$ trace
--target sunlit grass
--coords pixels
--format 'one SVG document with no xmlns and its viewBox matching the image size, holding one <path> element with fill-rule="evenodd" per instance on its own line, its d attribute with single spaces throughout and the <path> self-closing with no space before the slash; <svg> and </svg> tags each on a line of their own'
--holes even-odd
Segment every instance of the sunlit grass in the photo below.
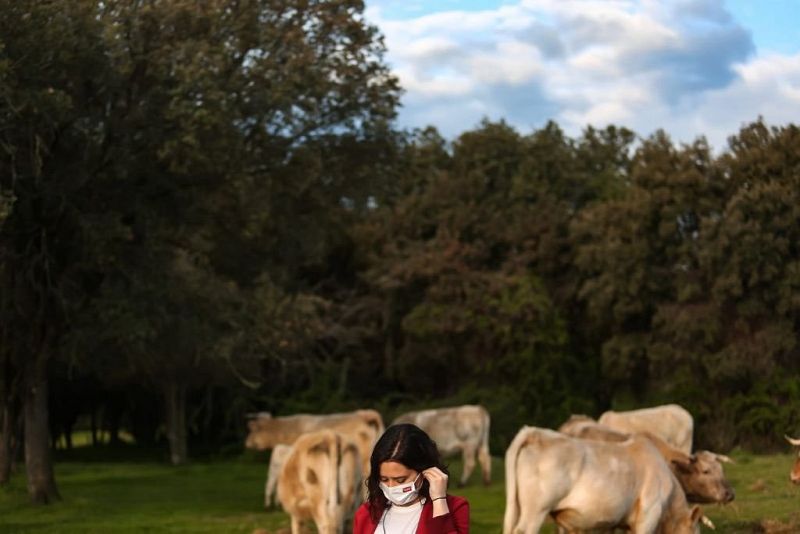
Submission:
<svg viewBox="0 0 800 534">
<path fill-rule="evenodd" d="M 86 430 L 80 430 L 72 433 L 71 438 L 73 447 L 83 447 L 93 445 L 91 432 Z M 102 445 L 109 444 L 110 440 L 110 433 L 106 431 L 98 431 L 95 436 L 98 445 Z M 125 444 L 135 444 L 135 439 L 128 431 L 120 431 L 117 437 Z M 58 448 L 66 448 L 66 439 L 62 436 L 58 439 L 56 444 Z"/>
<path fill-rule="evenodd" d="M 147 451 L 126 447 L 116 449 L 81 447 L 70 453 L 59 453 L 56 474 L 63 501 L 52 506 L 36 507 L 28 504 L 24 479 L 21 473 L 16 474 L 10 487 L 0 490 L 0 533 L 118 533 L 141 532 L 212 533 L 250 533 L 259 528 L 271 532 L 288 532 L 288 516 L 279 510 L 266 511 L 263 507 L 263 489 L 266 467 L 266 455 L 244 454 L 240 457 L 195 462 L 177 468 L 164 463 L 164 451 Z M 725 466 L 737 493 L 736 503 L 726 506 L 708 506 L 703 509 L 717 526 L 717 532 L 737 534 L 767 532 L 761 525 L 771 528 L 783 525 L 786 529 L 772 532 L 800 532 L 800 503 L 800 489 L 789 484 L 788 474 L 793 458 L 789 454 L 765 456 L 734 453 L 735 464 Z M 452 483 L 451 492 L 468 498 L 471 505 L 471 531 L 475 534 L 500 534 L 505 503 L 502 459 L 496 456 L 493 460 L 493 483 L 488 487 L 482 486 L 478 469 L 466 487 L 458 488 Z M 459 461 L 451 460 L 451 481 L 457 480 L 461 470 Z M 555 532 L 551 523 L 542 530 L 547 533 Z"/>
</svg>

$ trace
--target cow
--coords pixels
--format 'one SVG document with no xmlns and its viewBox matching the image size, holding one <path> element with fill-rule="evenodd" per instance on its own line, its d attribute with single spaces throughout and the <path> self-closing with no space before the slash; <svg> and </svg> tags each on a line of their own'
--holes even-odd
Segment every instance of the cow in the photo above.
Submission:
<svg viewBox="0 0 800 534">
<path fill-rule="evenodd" d="M 369 460 L 373 446 L 385 429 L 381 415 L 376 410 L 358 410 L 351 412 L 328 414 L 299 414 L 274 417 L 266 411 L 248 415 L 248 434 L 245 441 L 245 447 L 249 449 L 262 450 L 270 449 L 279 444 L 292 445 L 297 438 L 304 433 L 325 428 L 332 429 L 349 437 L 358 447 L 361 457 L 363 475 L 366 477 L 369 472 Z"/>
<path fill-rule="evenodd" d="M 800 452 L 798 452 L 798 455 L 794 462 L 792 469 L 790 473 L 790 479 L 793 484 L 800 484 Z M 787 435 L 785 437 L 789 443 L 795 446 L 800 446 L 800 439 L 792 438 Z"/>
<path fill-rule="evenodd" d="M 287 459 L 292 450 L 292 446 L 282 444 L 278 444 L 272 449 L 265 487 L 265 501 L 264 499 L 265 508 L 270 508 L 272 505 L 273 497 L 276 489 L 278 478 Z"/>
<path fill-rule="evenodd" d="M 463 405 L 461 406 L 423 410 L 403 413 L 394 419 L 392 424 L 411 423 L 421 428 L 435 441 L 442 455 L 447 456 L 461 452 L 463 460 L 463 468 L 459 485 L 464 486 L 475 468 L 476 456 L 481 468 L 483 483 L 488 486 L 491 481 L 491 459 L 488 445 L 490 422 L 490 415 L 484 407 L 477 405 Z"/>
<path fill-rule="evenodd" d="M 291 517 L 291 534 L 300 534 L 303 521 L 312 519 L 319 534 L 343 534 L 345 517 L 352 517 L 357 501 L 361 477 L 361 466 L 359 449 L 348 437 L 331 430 L 327 429 L 310 432 L 299 436 L 294 443 L 278 478 L 277 487 L 277 497 L 282 507 Z"/>
<path fill-rule="evenodd" d="M 694 425 L 693 418 L 689 412 L 677 404 L 671 404 L 622 412 L 607 411 L 597 419 L 600 424 L 625 433 L 649 432 L 659 437 L 677 449 L 687 454 L 691 454 L 692 450 L 693 433 Z"/>
<path fill-rule="evenodd" d="M 727 503 L 735 499 L 735 493 L 730 483 L 725 477 L 721 463 L 730 461 L 729 457 L 706 451 L 698 451 L 689 456 L 650 432 L 638 433 L 645 437 L 656 447 L 679 482 L 689 502 L 694 503 Z M 573 437 L 612 442 L 621 442 L 627 440 L 631 435 L 608 428 L 585 416 L 573 416 L 557 430 Z"/>
<path fill-rule="evenodd" d="M 657 450 L 646 437 L 634 435 L 622 442 L 608 442 L 579 439 L 548 429 L 523 426 L 512 441 L 505 454 L 506 486 L 506 505 L 502 534 L 536 534 L 549 514 L 559 527 L 570 533 L 596 529 L 628 528 L 633 534 L 697 534 L 702 513 L 698 506 L 690 508 L 676 479 Z"/>
</svg>

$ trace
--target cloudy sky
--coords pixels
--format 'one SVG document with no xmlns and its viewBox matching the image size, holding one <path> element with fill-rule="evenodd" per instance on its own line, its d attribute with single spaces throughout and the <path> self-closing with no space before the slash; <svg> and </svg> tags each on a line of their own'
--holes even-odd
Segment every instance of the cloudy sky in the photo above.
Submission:
<svg viewBox="0 0 800 534">
<path fill-rule="evenodd" d="M 366 17 L 386 36 L 387 60 L 405 89 L 398 122 L 404 127 L 436 126 L 442 134 L 451 138 L 476 126 L 482 118 L 504 119 L 525 135 L 553 119 L 571 136 L 577 136 L 586 125 L 602 127 L 610 123 L 628 127 L 644 137 L 661 127 L 677 142 L 689 142 L 704 134 L 715 149 L 724 149 L 727 137 L 760 115 L 771 125 L 800 124 L 800 0 L 366 0 Z"/>
</svg>

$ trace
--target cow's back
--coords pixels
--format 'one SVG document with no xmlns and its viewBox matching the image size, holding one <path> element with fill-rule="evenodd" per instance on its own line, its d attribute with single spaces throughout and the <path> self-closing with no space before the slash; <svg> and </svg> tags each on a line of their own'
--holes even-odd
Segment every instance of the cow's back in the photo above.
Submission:
<svg viewBox="0 0 800 534">
<path fill-rule="evenodd" d="M 622 412 L 608 411 L 602 414 L 597 422 L 616 430 L 627 433 L 634 433 L 649 432 L 659 437 L 686 454 L 691 454 L 693 437 L 693 418 L 689 412 L 677 404 L 659 406 Z"/>
<path fill-rule="evenodd" d="M 331 429 L 349 436 L 358 444 L 361 454 L 368 459 L 372 447 L 384 430 L 383 420 L 376 410 L 355 410 L 357 411 L 328 414 L 296 414 L 276 417 L 266 416 L 253 418 L 248 423 L 249 432 L 246 442 L 246 447 L 261 450 L 271 448 L 278 444 L 292 445 L 298 437 L 306 433 L 324 429 Z"/>
<path fill-rule="evenodd" d="M 410 423 L 419 427 L 427 433 L 436 443 L 442 454 L 450 454 L 462 450 L 466 444 L 476 448 L 488 437 L 489 413 L 480 405 L 464 405 L 462 406 L 423 410 L 404 413 L 393 420 L 393 424 Z"/>
</svg>

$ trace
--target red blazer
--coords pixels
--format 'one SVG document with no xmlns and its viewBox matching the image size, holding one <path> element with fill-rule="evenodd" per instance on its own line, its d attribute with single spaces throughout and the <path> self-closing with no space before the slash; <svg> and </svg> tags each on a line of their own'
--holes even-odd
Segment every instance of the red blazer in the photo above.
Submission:
<svg viewBox="0 0 800 534">
<path fill-rule="evenodd" d="M 446 497 L 449 513 L 433 518 L 432 502 L 428 500 L 423 506 L 419 523 L 416 530 L 416 534 L 469 534 L 469 504 L 467 500 L 461 497 L 449 495 Z M 364 503 L 359 508 L 354 516 L 353 529 L 353 534 L 374 534 L 377 524 L 373 522 L 369 514 L 368 503 Z"/>
</svg>

